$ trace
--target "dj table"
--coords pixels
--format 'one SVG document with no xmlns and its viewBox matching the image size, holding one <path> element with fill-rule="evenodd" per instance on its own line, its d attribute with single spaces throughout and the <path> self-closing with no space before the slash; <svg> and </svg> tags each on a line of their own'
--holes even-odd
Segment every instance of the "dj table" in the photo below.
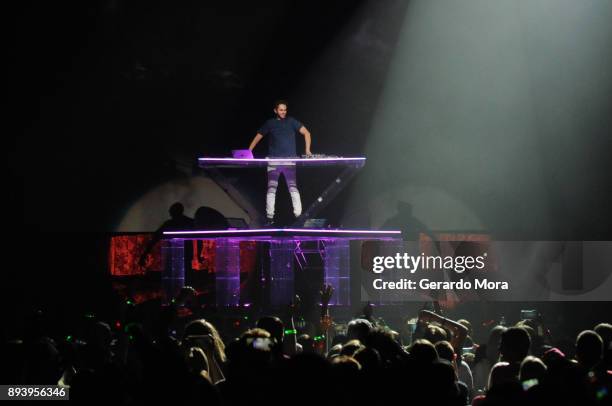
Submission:
<svg viewBox="0 0 612 406">
<path fill-rule="evenodd" d="M 203 168 L 220 167 L 230 167 L 234 168 L 243 167 L 265 167 L 271 165 L 287 165 L 310 166 L 347 166 L 360 168 L 365 165 L 366 157 L 343 157 L 327 156 L 325 157 L 301 158 L 227 158 L 203 157 L 198 159 L 199 166 Z"/>
<path fill-rule="evenodd" d="M 366 157 L 351 157 L 318 156 L 309 158 L 227 158 L 204 157 L 198 159 L 199 166 L 204 169 L 210 178 L 229 194 L 228 195 L 257 223 L 263 223 L 264 216 L 256 209 L 239 193 L 230 180 L 223 175 L 221 169 L 228 168 L 253 168 L 275 166 L 322 167 L 337 166 L 344 168 L 340 174 L 334 178 L 318 196 L 294 222 L 293 226 L 302 226 L 306 220 L 312 218 L 324 208 L 347 185 L 349 180 L 364 166 L 366 161 Z"/>
</svg>

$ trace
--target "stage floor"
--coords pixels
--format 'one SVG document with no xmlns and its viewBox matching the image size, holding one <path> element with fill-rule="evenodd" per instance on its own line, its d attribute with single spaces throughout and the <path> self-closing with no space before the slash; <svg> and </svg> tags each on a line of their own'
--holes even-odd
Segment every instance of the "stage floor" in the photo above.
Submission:
<svg viewBox="0 0 612 406">
<path fill-rule="evenodd" d="M 245 241 L 253 241 L 262 240 L 266 241 L 285 240 L 295 240 L 304 241 L 341 239 L 346 240 L 393 240 L 401 238 L 401 231 L 397 230 L 377 230 L 355 229 L 320 229 L 298 228 L 263 228 L 259 229 L 203 230 L 167 231 L 163 233 L 165 239 L 195 240 L 218 239 L 222 238 L 235 239 Z"/>
<path fill-rule="evenodd" d="M 311 270 L 306 274 L 311 274 L 319 289 L 321 284 L 329 284 L 334 288 L 335 294 L 331 304 L 338 305 L 350 305 L 350 245 L 352 241 L 376 241 L 393 243 L 401 240 L 401 230 L 338 229 L 293 228 L 261 228 L 255 229 L 167 231 L 162 234 L 167 243 L 166 252 L 166 266 L 163 280 L 173 285 L 167 290 L 174 291 L 183 286 L 185 279 L 185 241 L 198 241 L 211 240 L 215 242 L 214 256 L 215 268 L 215 292 L 217 305 L 226 306 L 233 306 L 241 304 L 240 272 L 242 267 L 240 251 L 242 242 L 258 242 L 267 251 L 265 268 L 260 278 L 260 284 L 268 283 L 268 295 L 272 304 L 288 303 L 293 299 L 296 286 L 294 269 Z M 323 274 L 315 277 L 314 269 L 321 269 Z"/>
</svg>

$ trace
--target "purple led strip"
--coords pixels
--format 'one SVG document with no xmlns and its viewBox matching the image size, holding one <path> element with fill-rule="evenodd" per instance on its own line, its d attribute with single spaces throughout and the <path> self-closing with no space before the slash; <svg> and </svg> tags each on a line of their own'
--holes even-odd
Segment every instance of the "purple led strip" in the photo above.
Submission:
<svg viewBox="0 0 612 406">
<path fill-rule="evenodd" d="M 333 157 L 325 158 L 220 158 L 204 157 L 202 158 L 198 158 L 199 161 L 204 162 L 228 162 L 232 163 L 259 162 L 327 162 L 360 161 L 364 161 L 367 159 L 364 157 L 339 157 L 331 158 Z"/>
<path fill-rule="evenodd" d="M 196 234 L 204 235 L 211 234 L 250 234 L 259 233 L 282 232 L 304 233 L 302 232 L 321 234 L 335 234 L 339 233 L 344 234 L 381 234 L 400 235 L 402 231 L 396 230 L 352 230 L 318 229 L 296 228 L 263 228 L 265 229 L 231 230 L 224 229 L 222 230 L 211 230 L 189 231 L 167 231 L 162 233 L 165 235 Z"/>
</svg>

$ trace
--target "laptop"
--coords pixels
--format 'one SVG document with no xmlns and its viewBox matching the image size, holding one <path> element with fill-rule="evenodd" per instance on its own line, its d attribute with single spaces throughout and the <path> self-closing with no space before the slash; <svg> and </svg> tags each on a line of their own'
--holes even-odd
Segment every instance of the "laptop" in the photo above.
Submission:
<svg viewBox="0 0 612 406">
<path fill-rule="evenodd" d="M 248 229 L 249 227 L 245 220 L 243 218 L 239 218 L 227 217 L 226 219 L 228 223 L 229 227 L 229 229 Z"/>
<path fill-rule="evenodd" d="M 247 149 L 242 149 L 238 150 L 233 150 L 231 151 L 232 155 L 233 158 L 238 159 L 254 159 L 253 154 L 251 150 Z"/>
<path fill-rule="evenodd" d="M 319 218 L 311 218 L 304 221 L 304 228 L 316 228 L 320 229 L 325 228 L 325 227 L 327 223 L 327 219 Z"/>
</svg>

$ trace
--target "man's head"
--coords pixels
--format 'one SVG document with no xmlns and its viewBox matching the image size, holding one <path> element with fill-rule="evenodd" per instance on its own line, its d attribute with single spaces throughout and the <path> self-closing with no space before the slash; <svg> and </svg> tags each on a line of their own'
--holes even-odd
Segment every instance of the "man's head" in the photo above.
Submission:
<svg viewBox="0 0 612 406">
<path fill-rule="evenodd" d="M 425 339 L 418 339 L 411 345 L 409 353 L 412 360 L 419 364 L 430 364 L 438 360 L 438 354 L 433 344 Z"/>
<path fill-rule="evenodd" d="M 430 341 L 434 346 L 437 342 L 448 340 L 449 338 L 446 331 L 442 328 L 438 326 L 434 325 L 428 325 L 425 331 L 423 338 Z"/>
<path fill-rule="evenodd" d="M 435 348 L 438 354 L 439 358 L 444 359 L 450 362 L 454 361 L 456 357 L 455 352 L 451 344 L 447 341 L 440 341 L 435 344 Z"/>
<path fill-rule="evenodd" d="M 500 353 L 503 361 L 520 364 L 528 354 L 531 343 L 530 337 L 526 330 L 520 327 L 511 327 L 501 334 Z"/>
<path fill-rule="evenodd" d="M 489 373 L 488 384 L 488 389 L 498 386 L 507 384 L 512 383 L 517 381 L 517 376 L 513 367 L 507 362 L 497 362 L 491 369 Z"/>
<path fill-rule="evenodd" d="M 170 206 L 169 211 L 171 218 L 177 218 L 183 215 L 184 211 L 184 207 L 182 203 L 178 202 L 176 202 Z"/>
<path fill-rule="evenodd" d="M 610 347 L 611 342 L 612 344 L 612 325 L 607 323 L 599 323 L 594 329 L 595 332 L 602 338 L 604 351 L 607 351 Z"/>
<path fill-rule="evenodd" d="M 282 342 L 284 334 L 284 325 L 280 318 L 273 316 L 265 316 L 257 320 L 256 327 L 264 330 L 270 333 L 270 334 L 278 343 Z"/>
<path fill-rule="evenodd" d="M 519 378 L 522 382 L 531 379 L 536 379 L 541 380 L 546 374 L 547 368 L 543 361 L 539 358 L 532 356 L 527 356 L 521 364 L 520 369 Z"/>
<path fill-rule="evenodd" d="M 491 329 L 488 340 L 486 348 L 486 355 L 487 359 L 491 362 L 496 362 L 499 356 L 499 349 L 501 341 L 501 337 L 503 333 L 507 330 L 504 326 L 497 325 Z"/>
<path fill-rule="evenodd" d="M 602 358 L 603 350 L 603 341 L 599 335 L 595 331 L 589 330 L 585 330 L 578 335 L 576 343 L 576 358 L 579 364 L 589 369 L 598 364 Z"/>
<path fill-rule="evenodd" d="M 347 335 L 349 340 L 356 339 L 361 342 L 365 342 L 366 336 L 370 333 L 372 329 L 372 324 L 368 320 L 364 319 L 353 319 L 348 323 L 347 328 Z"/>
<path fill-rule="evenodd" d="M 279 100 L 274 103 L 274 112 L 277 116 L 277 117 L 282 119 L 286 118 L 288 105 L 286 101 L 284 100 Z"/>
</svg>

